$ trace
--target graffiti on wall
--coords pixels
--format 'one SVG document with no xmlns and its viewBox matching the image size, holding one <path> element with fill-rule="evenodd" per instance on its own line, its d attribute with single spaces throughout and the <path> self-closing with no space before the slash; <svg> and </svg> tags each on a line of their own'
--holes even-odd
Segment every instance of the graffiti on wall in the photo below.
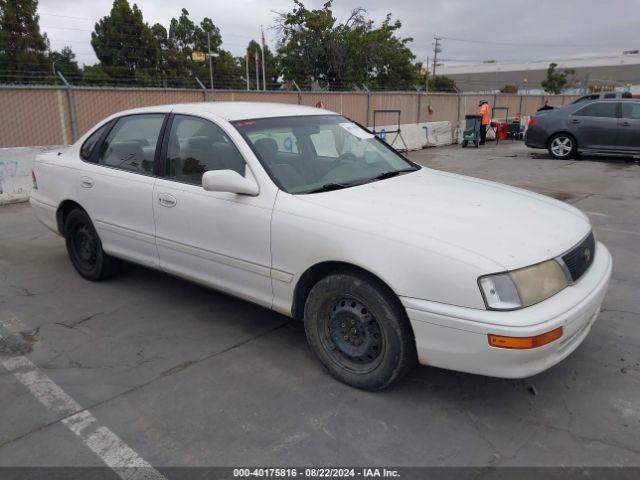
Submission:
<svg viewBox="0 0 640 480">
<path fill-rule="evenodd" d="M 28 198 L 30 192 L 31 184 L 30 171 L 32 162 L 13 159 L 4 159 L 0 158 L 0 204 L 24 200 Z"/>
</svg>

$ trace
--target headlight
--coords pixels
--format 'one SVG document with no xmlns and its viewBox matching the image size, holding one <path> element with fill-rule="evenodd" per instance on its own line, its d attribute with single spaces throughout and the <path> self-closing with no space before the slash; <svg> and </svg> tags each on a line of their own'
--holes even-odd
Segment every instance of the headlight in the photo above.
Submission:
<svg viewBox="0 0 640 480">
<path fill-rule="evenodd" d="M 567 286 L 567 278 L 559 263 L 553 259 L 539 264 L 508 272 L 484 276 L 479 278 L 479 283 L 487 308 L 494 310 L 511 310 L 526 307 L 540 302 L 556 294 Z"/>
</svg>

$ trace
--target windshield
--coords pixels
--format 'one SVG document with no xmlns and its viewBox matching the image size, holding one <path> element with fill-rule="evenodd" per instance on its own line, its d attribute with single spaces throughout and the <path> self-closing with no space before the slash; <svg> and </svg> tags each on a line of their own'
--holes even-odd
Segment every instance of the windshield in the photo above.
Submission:
<svg viewBox="0 0 640 480">
<path fill-rule="evenodd" d="M 349 187 L 406 173 L 421 168 L 407 160 L 375 136 L 356 124 L 338 115 L 321 115 L 272 118 L 236 121 L 234 125 L 250 145 L 270 175 L 282 189 L 290 193 L 312 193 Z"/>
</svg>

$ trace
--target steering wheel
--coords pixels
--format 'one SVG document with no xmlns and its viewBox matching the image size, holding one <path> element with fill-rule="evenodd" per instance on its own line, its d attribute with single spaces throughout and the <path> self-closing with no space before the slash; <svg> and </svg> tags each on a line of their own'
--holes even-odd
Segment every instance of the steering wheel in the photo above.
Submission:
<svg viewBox="0 0 640 480">
<path fill-rule="evenodd" d="M 356 162 L 357 158 L 355 154 L 351 152 L 345 152 L 340 155 L 331 165 L 329 171 L 332 170 L 337 167 L 346 162 Z"/>
</svg>

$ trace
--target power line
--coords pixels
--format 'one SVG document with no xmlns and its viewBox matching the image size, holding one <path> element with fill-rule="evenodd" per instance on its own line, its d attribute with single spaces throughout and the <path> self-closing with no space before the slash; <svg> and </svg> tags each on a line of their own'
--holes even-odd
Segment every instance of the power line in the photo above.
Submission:
<svg viewBox="0 0 640 480">
<path fill-rule="evenodd" d="M 564 43 L 560 44 L 546 43 L 529 43 L 509 42 L 473 39 L 466 39 L 442 36 L 441 38 L 450 41 L 468 43 L 475 43 L 491 45 L 504 46 L 531 47 L 563 47 L 586 48 L 601 48 L 605 47 L 610 48 L 614 48 L 613 46 L 603 45 L 602 43 L 596 44 L 576 44 Z M 622 48 L 621 46 L 616 48 Z"/>
</svg>

